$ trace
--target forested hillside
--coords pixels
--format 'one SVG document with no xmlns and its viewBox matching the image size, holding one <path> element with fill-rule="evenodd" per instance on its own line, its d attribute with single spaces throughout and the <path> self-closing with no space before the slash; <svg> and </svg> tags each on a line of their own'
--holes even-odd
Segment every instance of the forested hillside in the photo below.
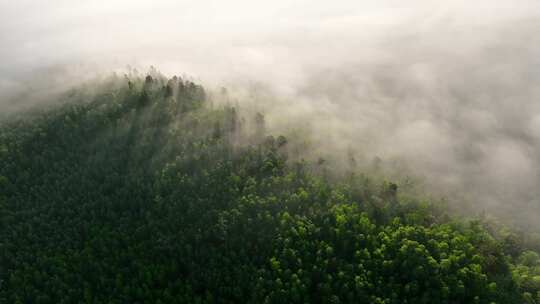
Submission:
<svg viewBox="0 0 540 304">
<path fill-rule="evenodd" d="M 268 134 L 263 113 L 244 115 L 241 110 L 225 103 L 212 103 L 200 85 L 176 77 L 169 79 L 154 75 L 111 80 L 92 89 L 82 88 L 63 95 L 61 103 L 8 117 L 0 124 L 0 303 L 540 303 L 540 256 L 516 234 L 505 232 L 483 220 L 461 220 L 446 211 L 443 205 L 402 194 L 399 183 L 378 179 L 354 170 L 333 175 L 330 168 L 321 169 L 322 162 L 303 160 L 294 140 L 285 134 Z"/>
</svg>

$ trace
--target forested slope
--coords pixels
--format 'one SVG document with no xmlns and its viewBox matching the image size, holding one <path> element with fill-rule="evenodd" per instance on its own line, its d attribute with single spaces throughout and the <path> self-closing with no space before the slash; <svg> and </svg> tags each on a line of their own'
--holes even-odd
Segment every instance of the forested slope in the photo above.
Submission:
<svg viewBox="0 0 540 304">
<path fill-rule="evenodd" d="M 211 105 L 202 86 L 178 78 L 168 79 L 156 75 L 143 78 L 117 79 L 98 87 L 97 93 L 87 94 L 76 90 L 63 97 L 64 103 L 6 119 L 0 126 L 0 303 L 540 303 L 540 257 L 516 239 L 498 237 L 481 221 L 460 221 L 447 214 L 443 206 L 400 195 L 399 185 L 378 180 L 354 171 L 336 176 L 319 169 L 320 163 L 293 159 L 295 141 L 278 134 L 266 134 L 264 116 L 260 114 L 245 117 L 231 105 Z"/>
</svg>

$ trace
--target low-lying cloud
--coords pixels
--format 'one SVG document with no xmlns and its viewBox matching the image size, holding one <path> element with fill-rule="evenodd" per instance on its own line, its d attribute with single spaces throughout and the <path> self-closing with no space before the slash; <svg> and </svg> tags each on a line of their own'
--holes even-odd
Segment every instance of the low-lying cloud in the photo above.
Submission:
<svg viewBox="0 0 540 304">
<path fill-rule="evenodd" d="M 70 1 L 49 1 L 46 5 L 36 1 L 1 1 L 0 9 L 0 111 L 7 113 L 24 104 L 33 104 L 43 96 L 94 76 L 131 66 L 144 70 L 151 64 L 167 74 L 182 73 L 192 76 L 211 87 L 227 86 L 243 100 L 250 96 L 249 105 L 265 113 L 275 131 L 298 127 L 309 128 L 323 153 L 344 153 L 352 149 L 368 161 L 375 157 L 405 164 L 408 171 L 423 178 L 430 189 L 449 196 L 463 197 L 494 214 L 510 216 L 517 222 L 539 229 L 540 215 L 540 134 L 540 4 L 537 0 L 510 1 L 353 1 L 277 1 L 262 3 L 255 1 L 96 1 L 81 3 Z"/>
</svg>

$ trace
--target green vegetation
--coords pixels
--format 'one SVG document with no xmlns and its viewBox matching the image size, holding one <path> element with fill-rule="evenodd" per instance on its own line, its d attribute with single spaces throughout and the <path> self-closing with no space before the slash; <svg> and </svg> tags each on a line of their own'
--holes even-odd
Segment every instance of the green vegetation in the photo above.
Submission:
<svg viewBox="0 0 540 304">
<path fill-rule="evenodd" d="M 379 182 L 358 172 L 334 175 L 319 169 L 322 162 L 292 161 L 294 140 L 265 134 L 264 116 L 242 117 L 234 106 L 210 106 L 203 88 L 189 81 L 148 76 L 144 79 L 114 79 L 91 94 L 85 90 L 70 92 L 61 105 L 11 118 L 0 125 L 0 303 L 540 303 L 540 257 L 516 237 L 504 237 L 482 220 L 468 221 L 451 219 L 441 205 L 402 195 L 399 186 L 390 182 Z"/>
</svg>

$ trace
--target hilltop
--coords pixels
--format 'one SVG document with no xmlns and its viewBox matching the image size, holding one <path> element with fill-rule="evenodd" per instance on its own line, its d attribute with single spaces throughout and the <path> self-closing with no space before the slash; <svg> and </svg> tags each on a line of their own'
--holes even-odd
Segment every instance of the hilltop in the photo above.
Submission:
<svg viewBox="0 0 540 304">
<path fill-rule="evenodd" d="M 3 119 L 0 125 L 0 303 L 422 303 L 540 303 L 540 256 L 516 235 L 481 220 L 465 221 L 453 216 L 442 204 L 402 194 L 399 183 L 382 180 L 352 169 L 344 174 L 332 174 L 331 168 L 321 168 L 324 160 L 310 161 L 298 156 L 297 142 L 286 134 L 268 134 L 263 113 L 248 113 L 228 103 L 212 103 L 202 85 L 176 77 L 168 79 L 160 75 L 115 77 L 95 87 L 74 89 L 61 97 L 61 102 Z"/>
</svg>

